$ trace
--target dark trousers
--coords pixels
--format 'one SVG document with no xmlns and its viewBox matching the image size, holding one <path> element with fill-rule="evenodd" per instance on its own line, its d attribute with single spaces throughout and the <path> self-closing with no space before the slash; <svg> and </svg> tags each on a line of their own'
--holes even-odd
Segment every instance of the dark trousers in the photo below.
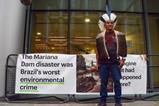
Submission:
<svg viewBox="0 0 159 106">
<path fill-rule="evenodd" d="M 121 101 L 121 85 L 120 81 L 121 77 L 120 67 L 119 69 L 118 64 L 114 63 L 115 64 L 110 64 L 102 63 L 101 65 L 100 63 L 99 72 L 101 81 L 100 96 L 100 101 L 102 102 L 106 102 L 106 97 L 108 96 L 107 91 L 108 93 L 107 88 L 109 73 L 112 73 L 110 74 L 113 80 L 114 84 L 115 97 L 113 98 L 115 98 L 115 102 L 118 103 L 122 102 Z"/>
</svg>

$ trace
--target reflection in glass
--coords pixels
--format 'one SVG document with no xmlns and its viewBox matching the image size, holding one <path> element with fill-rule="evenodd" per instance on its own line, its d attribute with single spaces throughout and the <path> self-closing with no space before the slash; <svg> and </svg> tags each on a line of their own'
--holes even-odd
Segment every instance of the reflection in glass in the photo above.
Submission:
<svg viewBox="0 0 159 106">
<path fill-rule="evenodd" d="M 98 20 L 102 13 L 78 12 L 72 12 L 71 17 L 71 39 L 71 53 L 95 53 L 95 43 L 96 36 L 99 32 L 98 24 Z M 126 35 L 127 42 L 128 48 L 128 53 L 131 54 L 141 54 L 145 53 L 144 35 L 143 32 L 142 16 L 138 14 L 122 13 L 124 14 L 118 14 L 118 22 L 116 28 L 116 30 L 118 30 L 125 33 Z M 88 22 L 88 23 L 84 21 L 87 17 L 88 20 L 88 17 L 90 22 Z"/>
<path fill-rule="evenodd" d="M 99 17 L 104 13 L 94 12 L 71 12 L 70 25 L 70 36 L 68 39 L 68 17 L 66 13 L 62 12 L 36 12 L 38 13 L 33 13 L 32 17 L 32 34 L 31 51 L 34 52 L 39 52 L 70 53 L 78 53 L 76 54 L 83 53 L 95 53 L 96 43 L 95 38 L 96 40 L 96 35 L 100 32 L 98 26 L 98 21 Z M 116 28 L 118 30 L 125 33 L 126 35 L 127 42 L 128 48 L 128 53 L 131 54 L 141 54 L 145 53 L 144 38 L 143 30 L 142 19 L 141 15 L 132 13 L 123 13 L 121 14 L 117 14 L 118 16 L 118 22 Z M 68 42 L 70 45 L 70 51 L 68 51 Z"/>
<path fill-rule="evenodd" d="M 148 12 L 152 12 L 159 13 L 159 8 L 158 3 L 159 5 L 159 0 L 147 0 L 148 6 Z"/>
<path fill-rule="evenodd" d="M 151 43 L 151 47 L 152 45 L 151 50 L 152 54 L 159 54 L 159 46 L 155 43 L 159 41 L 159 15 L 149 15 L 149 21 L 150 35 L 151 35 L 150 38 L 152 42 Z"/>
<path fill-rule="evenodd" d="M 125 33 L 127 42 L 128 49 L 128 53 L 131 54 L 143 54 L 145 53 L 145 49 L 144 34 L 143 30 L 142 15 L 133 13 L 124 13 L 122 14 L 118 14 L 118 20 L 116 28 L 118 30 Z"/>
<path fill-rule="evenodd" d="M 106 0 L 71 0 L 71 9 L 87 10 L 105 10 L 105 6 Z"/>
<path fill-rule="evenodd" d="M 122 11 L 137 12 L 142 12 L 142 2 L 141 4 L 142 0 L 111 0 L 112 10 L 115 11 Z"/>
<path fill-rule="evenodd" d="M 32 30 L 31 34 L 32 34 L 31 48 L 31 52 L 47 52 L 66 53 L 67 51 L 67 38 L 66 40 L 67 34 L 67 19 L 67 14 L 63 12 L 36 12 L 38 13 L 33 13 L 32 18 Z"/>
<path fill-rule="evenodd" d="M 97 33 L 99 33 L 98 22 L 99 17 L 99 13 L 91 12 L 72 12 L 71 15 L 70 31 L 71 33 L 71 53 L 75 53 L 78 54 L 82 53 L 86 54 L 91 53 L 95 53 L 95 41 Z"/>
<path fill-rule="evenodd" d="M 149 63 L 151 66 L 155 66 L 153 67 L 151 67 L 151 72 L 152 76 L 151 77 L 153 78 L 152 83 L 154 88 L 158 88 L 157 87 L 159 88 L 159 76 L 158 78 L 159 71 L 158 69 L 159 67 L 154 67 L 157 66 L 159 66 L 159 48 L 158 44 L 159 38 L 159 15 L 149 15 L 149 21 L 150 37 L 151 52 L 150 57 L 151 61 L 149 61 Z"/>
<path fill-rule="evenodd" d="M 48 10 L 55 9 L 67 9 L 68 7 L 68 0 L 31 0 L 33 1 L 32 4 L 32 9 L 37 9 L 35 10 L 42 9 Z"/>
<path fill-rule="evenodd" d="M 159 67 L 152 67 L 149 69 L 153 72 L 151 72 L 152 75 L 151 79 L 152 77 L 152 82 L 151 82 L 153 86 L 153 88 L 159 88 L 159 77 L 158 79 L 159 71 Z"/>
</svg>

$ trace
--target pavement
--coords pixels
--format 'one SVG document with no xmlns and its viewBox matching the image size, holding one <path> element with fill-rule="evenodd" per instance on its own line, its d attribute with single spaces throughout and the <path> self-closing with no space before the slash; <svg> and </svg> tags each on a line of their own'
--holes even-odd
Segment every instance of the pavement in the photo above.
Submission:
<svg viewBox="0 0 159 106">
<path fill-rule="evenodd" d="M 52 96 L 46 96 L 42 97 L 42 96 L 39 97 L 35 96 L 35 97 L 28 95 L 24 95 L 22 96 L 12 96 L 12 98 L 4 98 L 6 97 L 0 98 L 0 106 L 97 106 L 97 105 L 99 101 L 99 97 L 91 96 L 89 95 L 77 96 L 74 98 L 70 97 L 69 99 L 68 96 L 64 96 L 61 98 L 62 96 L 56 96 L 50 95 Z M 130 96 L 126 96 L 122 98 L 122 102 L 123 106 L 159 106 L 159 93 L 154 93 L 156 94 L 144 95 Z M 111 96 L 106 100 L 108 101 L 107 106 L 114 106 L 114 102 L 113 95 L 111 98 Z"/>
<path fill-rule="evenodd" d="M 0 106 L 97 106 L 97 103 L 75 103 L 73 102 L 65 103 L 55 104 L 53 103 L 49 104 L 51 103 L 45 104 L 43 104 L 39 103 L 41 104 L 37 103 L 12 103 L 4 102 L 0 102 Z M 123 106 L 159 106 L 159 101 L 132 101 L 134 102 L 123 103 Z M 114 106 L 114 103 L 107 103 L 107 106 Z"/>
</svg>

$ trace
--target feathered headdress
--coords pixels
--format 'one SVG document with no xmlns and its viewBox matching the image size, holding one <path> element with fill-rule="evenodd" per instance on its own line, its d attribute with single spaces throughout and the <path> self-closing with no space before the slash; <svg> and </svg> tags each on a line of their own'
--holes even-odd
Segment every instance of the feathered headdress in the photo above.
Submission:
<svg viewBox="0 0 159 106">
<path fill-rule="evenodd" d="M 113 24 L 113 28 L 115 28 L 117 20 L 117 16 L 113 13 L 111 11 L 111 5 L 109 1 L 110 0 L 107 0 L 106 5 L 106 13 L 103 14 L 99 19 L 98 25 L 101 31 L 102 31 L 106 30 L 104 26 L 104 23 L 107 21 L 113 21 L 114 25 Z"/>
</svg>

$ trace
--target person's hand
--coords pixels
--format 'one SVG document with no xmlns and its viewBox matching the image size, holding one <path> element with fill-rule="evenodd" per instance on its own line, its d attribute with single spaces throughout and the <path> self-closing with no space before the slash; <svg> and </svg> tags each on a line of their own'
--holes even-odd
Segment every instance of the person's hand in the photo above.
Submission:
<svg viewBox="0 0 159 106">
<path fill-rule="evenodd" d="M 88 72 L 97 72 L 98 70 L 98 66 L 96 65 L 94 66 L 92 66 L 88 68 L 86 68 Z"/>
<path fill-rule="evenodd" d="M 121 69 L 125 63 L 125 59 L 120 59 L 119 62 L 119 68 Z"/>
</svg>

